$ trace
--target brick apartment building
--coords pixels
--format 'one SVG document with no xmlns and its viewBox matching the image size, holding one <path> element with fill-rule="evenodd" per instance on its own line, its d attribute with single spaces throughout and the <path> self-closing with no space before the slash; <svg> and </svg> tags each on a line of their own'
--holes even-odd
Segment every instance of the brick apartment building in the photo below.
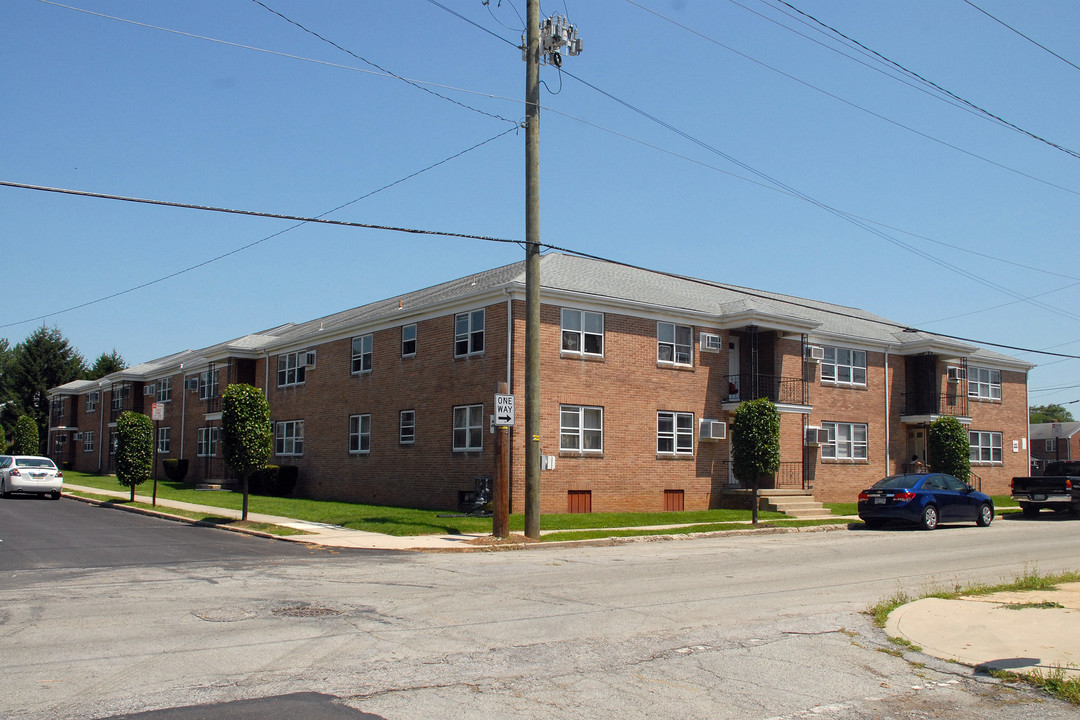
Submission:
<svg viewBox="0 0 1080 720">
<path fill-rule="evenodd" d="M 554 253 L 541 258 L 541 451 L 556 461 L 541 477 L 542 512 L 689 509 L 716 507 L 737 483 L 731 473 L 726 424 L 741 401 L 768 396 L 781 411 L 781 467 L 776 486 L 811 491 L 819 501 L 851 501 L 861 489 L 926 457 L 926 427 L 941 415 L 953 415 L 968 427 L 976 482 L 990 493 L 1007 493 L 1010 477 L 1028 473 L 1027 374 L 1032 364 L 970 344 L 910 331 L 863 310 Z M 55 459 L 82 471 L 111 471 L 116 416 L 125 409 L 149 413 L 154 401 L 166 408 L 157 428 L 158 458 L 189 458 L 189 480 L 227 478 L 219 435 L 221 394 L 229 383 L 249 383 L 265 389 L 276 433 L 273 464 L 299 466 L 298 493 L 313 498 L 452 509 L 479 477 L 494 475 L 495 460 L 489 426 L 497 382 L 508 382 L 523 417 L 525 308 L 524 263 L 517 263 L 300 324 L 286 324 L 198 350 L 189 350 L 138 365 L 94 381 L 78 381 L 53 389 L 49 446 Z M 520 424 L 511 431 L 511 504 L 516 513 L 524 507 L 524 427 Z"/>
<path fill-rule="evenodd" d="M 1048 423 L 1032 424 L 1030 427 L 1032 474 L 1041 474 L 1046 463 L 1058 460 L 1075 460 L 1080 459 L 1080 422 L 1063 422 L 1059 423 Z"/>
</svg>

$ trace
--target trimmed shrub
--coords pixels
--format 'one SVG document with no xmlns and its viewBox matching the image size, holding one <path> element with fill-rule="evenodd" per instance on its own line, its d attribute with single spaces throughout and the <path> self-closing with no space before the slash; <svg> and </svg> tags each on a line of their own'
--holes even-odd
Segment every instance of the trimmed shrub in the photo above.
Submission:
<svg viewBox="0 0 1080 720">
<path fill-rule="evenodd" d="M 275 494 L 280 497 L 292 497 L 298 480 L 299 468 L 296 466 L 281 466 L 279 471 L 276 492 Z"/>
<path fill-rule="evenodd" d="M 190 461 L 186 458 L 170 458 L 163 460 L 163 467 L 164 473 L 171 482 L 182 483 L 188 471 Z"/>
<path fill-rule="evenodd" d="M 40 451 L 40 440 L 38 426 L 35 420 L 30 415 L 22 415 L 17 419 L 13 434 L 11 450 L 11 454 L 18 455 L 38 455 Z"/>
<path fill-rule="evenodd" d="M 265 467 L 252 473 L 249 479 L 249 490 L 252 494 L 263 495 L 272 495 L 278 481 L 278 475 L 279 469 L 277 465 L 266 465 Z"/>
<path fill-rule="evenodd" d="M 956 417 L 944 416 L 933 422 L 928 429 L 928 456 L 930 467 L 933 471 L 949 474 L 966 483 L 970 481 L 970 442 L 968 432 Z"/>
<path fill-rule="evenodd" d="M 755 400 L 743 402 L 735 412 L 732 423 L 732 456 L 734 476 L 744 482 L 752 482 L 762 476 L 774 475 L 780 467 L 780 416 L 775 406 L 767 397 Z"/>
<path fill-rule="evenodd" d="M 131 488 L 131 499 L 134 500 L 135 487 L 151 478 L 153 466 L 154 444 L 154 422 L 145 414 L 125 410 L 117 419 L 116 478 L 122 486 Z"/>
</svg>

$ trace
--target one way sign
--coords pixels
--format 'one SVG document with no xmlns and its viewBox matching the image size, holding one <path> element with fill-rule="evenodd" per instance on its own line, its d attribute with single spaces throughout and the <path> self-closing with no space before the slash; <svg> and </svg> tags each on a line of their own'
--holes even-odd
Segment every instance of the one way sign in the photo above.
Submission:
<svg viewBox="0 0 1080 720">
<path fill-rule="evenodd" d="M 515 426 L 515 404 L 513 395 L 505 394 L 495 394 L 495 425 L 500 426 Z"/>
</svg>

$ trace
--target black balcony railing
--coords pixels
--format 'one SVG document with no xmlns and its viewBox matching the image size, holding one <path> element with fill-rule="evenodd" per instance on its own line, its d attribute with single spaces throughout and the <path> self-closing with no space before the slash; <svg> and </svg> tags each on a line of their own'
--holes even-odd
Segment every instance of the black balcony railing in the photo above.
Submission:
<svg viewBox="0 0 1080 720">
<path fill-rule="evenodd" d="M 968 397 L 964 394 L 956 392 L 941 394 L 929 392 L 909 392 L 904 394 L 904 415 L 945 415 L 966 417 L 968 412 Z"/>
<path fill-rule="evenodd" d="M 220 412 L 222 399 L 221 396 L 206 398 L 206 414 Z"/>
<path fill-rule="evenodd" d="M 775 403 L 793 404 L 808 405 L 808 390 L 806 381 L 800 378 L 785 377 L 748 373 L 728 376 L 728 402 L 743 401 L 767 398 Z"/>
<path fill-rule="evenodd" d="M 779 489 L 808 489 L 808 483 L 804 480 L 803 462 L 781 462 L 778 470 L 774 476 L 773 487 Z M 750 483 L 737 480 L 737 487 L 748 489 L 752 487 Z M 723 465 L 730 476 L 731 461 L 723 461 Z"/>
</svg>

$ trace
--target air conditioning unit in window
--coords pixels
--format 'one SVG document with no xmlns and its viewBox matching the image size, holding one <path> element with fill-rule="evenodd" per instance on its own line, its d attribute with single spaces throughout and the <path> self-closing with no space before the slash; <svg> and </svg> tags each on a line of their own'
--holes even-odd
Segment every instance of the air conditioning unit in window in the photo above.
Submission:
<svg viewBox="0 0 1080 720">
<path fill-rule="evenodd" d="M 184 384 L 185 390 L 192 391 L 199 389 L 199 379 L 197 376 L 193 376 L 186 379 Z"/>
<path fill-rule="evenodd" d="M 144 385 L 144 395 L 151 396 L 156 394 L 156 385 L 152 383 Z"/>
<path fill-rule="evenodd" d="M 316 365 L 316 351 L 312 350 L 304 352 L 304 365 L 309 368 L 314 368 Z"/>
<path fill-rule="evenodd" d="M 709 333 L 703 333 L 700 334 L 700 347 L 702 351 L 715 352 L 720 352 L 722 345 L 722 339 L 719 334 Z"/>
<path fill-rule="evenodd" d="M 967 378 L 967 372 L 966 368 L 954 366 L 947 366 L 947 380 L 950 382 L 956 382 Z"/>
<path fill-rule="evenodd" d="M 808 345 L 806 348 L 805 355 L 806 359 L 812 362 L 818 362 L 824 360 L 824 348 L 820 346 Z"/>
<path fill-rule="evenodd" d="M 77 442 L 83 441 L 84 435 L 82 432 L 76 432 L 73 437 L 74 441 Z"/>
<path fill-rule="evenodd" d="M 699 434 L 699 441 L 716 441 L 726 439 L 726 423 L 717 420 L 704 419 L 700 421 Z"/>
<path fill-rule="evenodd" d="M 823 444 L 827 444 L 829 440 L 828 430 L 822 428 L 817 426 L 807 426 L 805 433 L 805 445 L 811 447 L 817 447 Z"/>
</svg>

